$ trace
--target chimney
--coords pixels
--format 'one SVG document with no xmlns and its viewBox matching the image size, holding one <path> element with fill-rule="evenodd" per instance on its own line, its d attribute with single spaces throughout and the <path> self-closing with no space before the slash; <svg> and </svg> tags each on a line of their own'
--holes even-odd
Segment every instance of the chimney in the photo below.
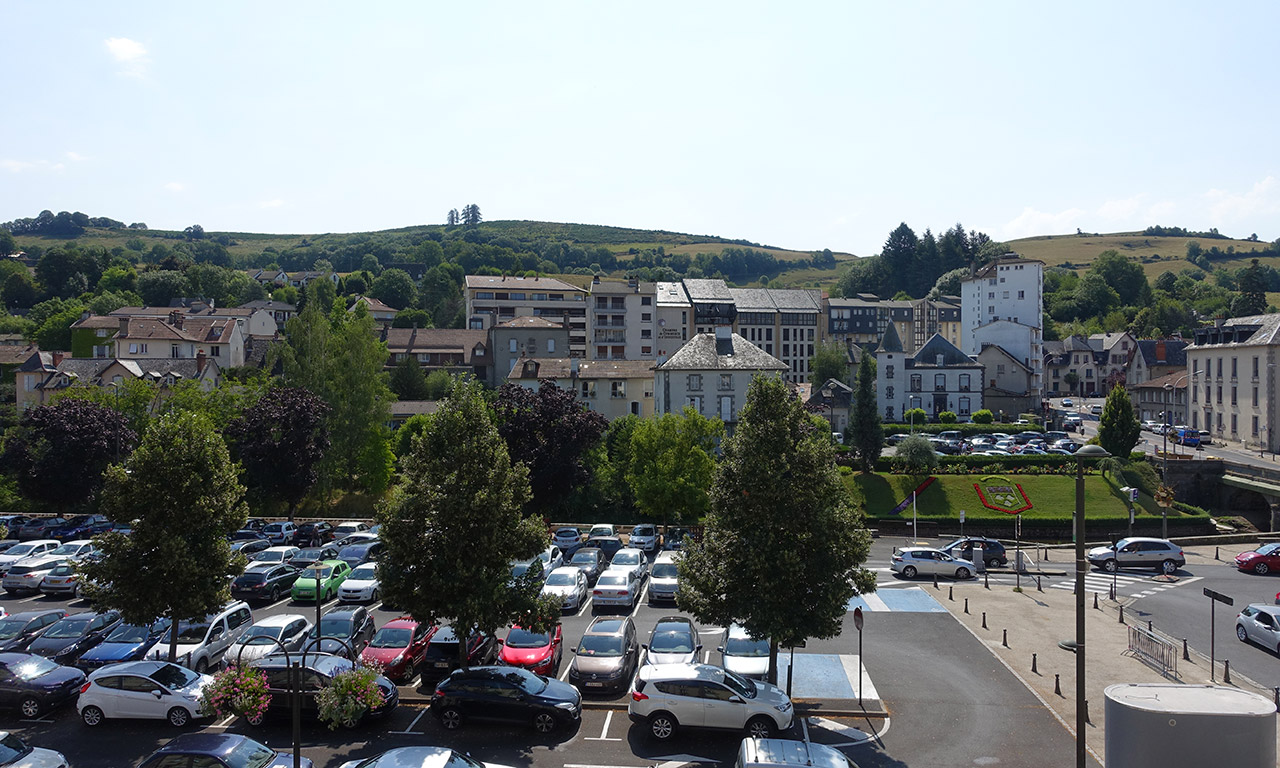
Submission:
<svg viewBox="0 0 1280 768">
<path fill-rule="evenodd" d="M 579 358 L 575 357 L 571 357 L 569 361 L 570 363 L 570 375 L 572 379 L 577 379 L 579 372 Z"/>
<path fill-rule="evenodd" d="M 119 330 L 118 335 L 122 337 L 128 337 L 130 319 L 128 316 L 119 318 Z"/>
<path fill-rule="evenodd" d="M 52 351 L 52 364 L 55 368 L 60 365 L 64 358 L 64 352 L 60 351 Z"/>
<path fill-rule="evenodd" d="M 169 314 L 169 323 L 175 328 L 182 331 L 184 319 L 183 313 L 176 311 L 174 311 Z"/>
<path fill-rule="evenodd" d="M 201 375 L 203 372 L 207 362 L 206 353 L 202 350 L 197 352 L 196 361 L 196 367 L 197 375 Z"/>
<path fill-rule="evenodd" d="M 1160 364 L 1164 364 L 1166 360 L 1166 345 L 1164 340 L 1157 340 L 1155 347 L 1155 353 L 1156 363 Z"/>
</svg>

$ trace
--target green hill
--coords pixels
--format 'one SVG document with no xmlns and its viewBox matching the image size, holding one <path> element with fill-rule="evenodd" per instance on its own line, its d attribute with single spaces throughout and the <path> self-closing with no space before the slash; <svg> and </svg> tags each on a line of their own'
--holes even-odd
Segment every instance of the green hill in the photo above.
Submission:
<svg viewBox="0 0 1280 768">
<path fill-rule="evenodd" d="M 1214 264 L 1234 269 L 1247 265 L 1254 249 L 1262 253 L 1269 243 L 1256 241 L 1195 237 L 1170 237 L 1145 235 L 1139 232 L 1074 235 L 1047 235 L 1014 240 L 1007 243 L 1010 249 L 1027 258 L 1041 260 L 1048 266 L 1067 266 L 1085 270 L 1094 258 L 1104 251 L 1113 250 L 1141 262 L 1149 280 L 1164 272 L 1177 272 L 1192 266 L 1186 259 L 1187 243 L 1195 241 L 1205 248 L 1216 246 L 1222 250 L 1233 248 L 1236 256 L 1224 259 L 1214 259 Z M 1261 256 L 1262 261 L 1280 269 L 1280 258 L 1271 255 Z"/>
</svg>

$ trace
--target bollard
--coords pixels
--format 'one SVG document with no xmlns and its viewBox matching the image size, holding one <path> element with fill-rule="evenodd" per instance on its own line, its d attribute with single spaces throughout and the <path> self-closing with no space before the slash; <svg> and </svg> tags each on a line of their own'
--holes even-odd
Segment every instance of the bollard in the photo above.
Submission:
<svg viewBox="0 0 1280 768">
<path fill-rule="evenodd" d="M 1060 685 L 1060 675 L 1055 673 L 1055 687 L 1054 694 L 1060 697 L 1062 696 Z"/>
<path fill-rule="evenodd" d="M 1186 661 L 1190 661 L 1188 645 L 1188 642 L 1186 638 L 1183 638 L 1182 641 L 1183 651 L 1182 656 L 1182 660 Z"/>
<path fill-rule="evenodd" d="M 989 573 L 984 572 L 984 588 L 989 589 Z"/>
<path fill-rule="evenodd" d="M 1041 576 L 1036 576 L 1036 583 L 1038 592 L 1043 592 L 1041 580 Z"/>
<path fill-rule="evenodd" d="M 1044 555 L 1043 560 L 1047 562 L 1050 560 L 1049 555 L 1050 550 L 1047 546 L 1044 550 Z"/>
<path fill-rule="evenodd" d="M 939 589 L 939 586 L 937 574 L 935 573 L 933 576 L 933 586 L 935 590 Z"/>
<path fill-rule="evenodd" d="M 1276 687 L 1274 690 L 1275 700 L 1275 706 L 1280 710 L 1280 687 Z"/>
<path fill-rule="evenodd" d="M 969 614 L 968 598 L 966 597 L 964 600 L 964 612 L 965 614 Z"/>
<path fill-rule="evenodd" d="M 1124 615 L 1124 608 L 1123 603 L 1120 607 L 1119 616 L 1119 623 L 1125 624 Z"/>
<path fill-rule="evenodd" d="M 984 629 L 988 629 L 986 617 L 986 612 L 982 612 L 982 628 Z"/>
<path fill-rule="evenodd" d="M 954 601 L 953 590 L 953 586 L 949 586 L 949 591 L 948 596 L 949 600 Z"/>
<path fill-rule="evenodd" d="M 1215 546 L 1215 560 L 1219 560 L 1220 559 L 1219 554 L 1219 548 Z"/>
<path fill-rule="evenodd" d="M 1084 721 L 1088 724 L 1093 725 L 1089 716 L 1088 701 L 1087 699 L 1083 702 L 1084 712 Z"/>
<path fill-rule="evenodd" d="M 1093 593 L 1094 599 L 1094 606 L 1093 604 L 1094 610 L 1099 609 L 1098 594 L 1097 592 Z"/>
<path fill-rule="evenodd" d="M 1154 632 L 1153 628 L 1153 624 L 1152 620 L 1148 620 L 1148 632 L 1152 633 Z"/>
<path fill-rule="evenodd" d="M 1231 684 L 1230 673 L 1230 664 L 1229 660 L 1224 660 L 1224 671 L 1223 682 L 1226 684 Z"/>
<path fill-rule="evenodd" d="M 1007 628 L 1002 631 L 1002 646 L 1008 649 L 1007 636 Z"/>
<path fill-rule="evenodd" d="M 1038 674 L 1037 663 L 1037 654 L 1033 652 L 1032 659 L 1032 663 L 1031 670 L 1033 674 Z"/>
</svg>

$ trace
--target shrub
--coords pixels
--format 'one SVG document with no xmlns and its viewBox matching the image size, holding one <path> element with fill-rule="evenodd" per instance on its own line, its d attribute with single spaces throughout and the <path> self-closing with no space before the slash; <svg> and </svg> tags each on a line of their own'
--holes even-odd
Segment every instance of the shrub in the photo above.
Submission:
<svg viewBox="0 0 1280 768">
<path fill-rule="evenodd" d="M 375 666 L 360 663 L 350 669 L 341 672 L 334 676 L 330 684 L 319 692 L 317 699 L 320 720 L 333 731 L 340 726 L 354 727 L 369 710 L 382 704 L 385 696 L 377 684 L 379 669 Z"/>
<path fill-rule="evenodd" d="M 903 422 L 907 424 L 924 425 L 929 421 L 926 412 L 921 408 L 915 408 L 904 411 L 903 416 Z"/>
<path fill-rule="evenodd" d="M 988 409 L 980 409 L 972 414 L 971 419 L 974 424 L 992 424 L 994 420 L 994 414 Z"/>
<path fill-rule="evenodd" d="M 953 424 L 957 423 L 957 415 L 951 411 L 943 411 L 938 414 L 938 422 L 945 424 Z"/>
<path fill-rule="evenodd" d="M 212 680 L 204 689 L 202 695 L 202 707 L 205 712 L 220 718 L 234 715 L 249 718 L 259 718 L 264 715 L 271 700 L 267 678 L 263 671 L 245 666 L 232 665 L 214 675 Z"/>
</svg>

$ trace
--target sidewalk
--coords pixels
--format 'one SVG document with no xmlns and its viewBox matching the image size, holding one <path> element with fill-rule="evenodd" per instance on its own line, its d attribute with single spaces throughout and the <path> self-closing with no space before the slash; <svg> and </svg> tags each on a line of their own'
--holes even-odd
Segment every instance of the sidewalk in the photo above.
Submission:
<svg viewBox="0 0 1280 768">
<path fill-rule="evenodd" d="M 925 588 L 1004 663 L 1057 716 L 1070 733 L 1075 734 L 1076 702 L 1075 654 L 1058 646 L 1058 641 L 1075 639 L 1075 596 L 1072 591 L 1056 589 L 1036 590 L 1035 579 L 1024 579 L 1021 594 L 1004 585 L 984 589 L 979 581 L 954 590 L 954 600 L 948 600 L 948 585 Z M 1178 679 L 1164 677 L 1159 670 L 1128 654 L 1128 626 L 1119 623 L 1119 604 L 1101 597 L 1095 610 L 1093 595 L 1086 592 L 1086 696 L 1090 721 L 1086 737 L 1087 747 L 1100 764 L 1105 753 L 1105 687 L 1119 683 L 1209 683 L 1208 662 L 1192 652 L 1190 661 L 1178 659 Z M 1233 686 L 1272 699 L 1272 691 L 1254 686 L 1233 674 Z M 1037 672 L 1032 672 L 1032 654 L 1036 656 Z M 1062 693 L 1055 693 L 1055 674 Z M 1008 648 L 1002 645 L 1006 629 Z M 967 597 L 969 613 L 963 613 Z M 984 611 L 987 628 L 983 628 Z"/>
</svg>

